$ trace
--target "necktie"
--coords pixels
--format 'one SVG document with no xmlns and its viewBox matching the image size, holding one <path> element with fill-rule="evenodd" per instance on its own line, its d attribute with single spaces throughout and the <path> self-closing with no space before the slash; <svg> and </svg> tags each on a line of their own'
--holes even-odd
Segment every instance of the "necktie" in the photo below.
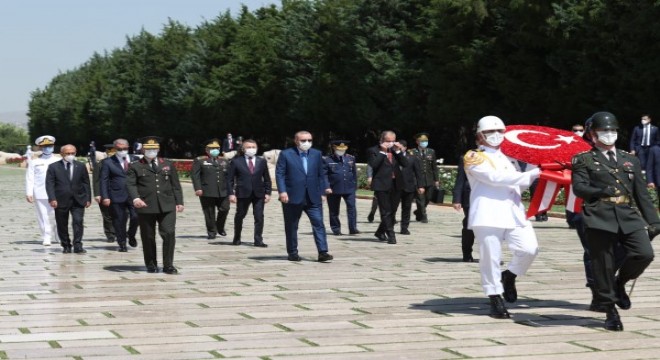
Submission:
<svg viewBox="0 0 660 360">
<path fill-rule="evenodd" d="M 66 165 L 66 169 L 69 179 L 71 180 L 72 178 L 71 163 L 67 162 Z"/>
<path fill-rule="evenodd" d="M 308 168 L 307 156 L 308 156 L 307 152 L 301 152 L 302 160 L 303 167 L 305 174 L 307 174 Z"/>
<path fill-rule="evenodd" d="M 643 132 L 643 136 L 641 145 L 644 146 L 648 145 L 647 144 L 647 140 L 648 126 L 646 125 L 644 125 Z"/>
<path fill-rule="evenodd" d="M 155 158 L 154 160 L 152 160 L 151 166 L 154 171 L 154 172 L 158 172 L 158 166 Z"/>
<path fill-rule="evenodd" d="M 123 166 L 124 172 L 127 172 L 128 170 L 129 164 L 127 158 L 125 157 L 123 162 Z"/>
<path fill-rule="evenodd" d="M 250 174 L 254 174 L 254 166 L 253 159 L 254 158 L 250 157 L 248 159 L 248 166 L 250 173 Z"/>
<path fill-rule="evenodd" d="M 387 157 L 389 162 L 392 163 L 392 154 L 391 152 L 387 152 Z"/>
<path fill-rule="evenodd" d="M 608 151 L 607 152 L 608 157 L 609 161 L 613 164 L 616 164 L 616 160 L 614 156 L 614 152 L 610 150 Z"/>
</svg>

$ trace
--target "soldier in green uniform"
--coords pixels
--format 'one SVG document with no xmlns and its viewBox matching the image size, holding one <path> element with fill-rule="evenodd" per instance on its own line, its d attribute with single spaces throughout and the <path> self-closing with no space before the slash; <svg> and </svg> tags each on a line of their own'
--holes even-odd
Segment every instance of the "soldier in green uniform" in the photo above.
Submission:
<svg viewBox="0 0 660 360">
<path fill-rule="evenodd" d="M 220 157 L 220 141 L 217 139 L 211 139 L 206 144 L 206 151 L 207 155 L 198 157 L 194 162 L 191 173 L 191 177 L 195 193 L 199 198 L 204 215 L 208 239 L 215 239 L 217 235 L 226 236 L 225 225 L 230 206 L 226 185 L 229 168 L 229 162 L 225 159 Z M 218 212 L 216 217 L 216 207 Z"/>
<path fill-rule="evenodd" d="M 148 137 L 142 140 L 144 158 L 130 164 L 126 182 L 129 194 L 137 211 L 145 264 L 147 268 L 147 272 L 154 273 L 158 272 L 155 236 L 156 236 L 156 223 L 158 223 L 158 230 L 163 242 L 163 273 L 174 274 L 179 272 L 173 264 L 175 241 L 176 212 L 182 212 L 184 208 L 183 195 L 176 169 L 172 163 L 162 158 L 157 157 L 160 147 L 157 137 Z"/>
<path fill-rule="evenodd" d="M 424 223 L 428 223 L 426 208 L 431 198 L 433 187 L 438 188 L 440 184 L 438 177 L 438 171 L 436 154 L 434 150 L 428 147 L 428 133 L 420 133 L 415 136 L 418 147 L 409 151 L 412 155 L 418 158 L 420 167 L 420 177 L 417 186 L 424 189 L 423 193 L 417 193 L 416 198 L 416 209 L 414 212 L 417 221 Z"/>
<path fill-rule="evenodd" d="M 106 158 L 100 160 L 96 162 L 96 165 L 92 173 L 93 179 L 93 185 L 94 199 L 99 206 L 102 215 L 104 232 L 108 243 L 113 243 L 116 239 L 114 227 L 113 225 L 111 211 L 109 207 L 105 206 L 101 203 L 100 178 L 101 169 L 103 162 L 116 153 L 113 144 L 107 144 L 103 146 L 106 148 Z"/>
<path fill-rule="evenodd" d="M 592 128 L 588 130 L 594 142 L 594 147 L 589 151 L 575 155 L 572 160 L 572 183 L 574 194 L 583 199 L 583 217 L 586 241 L 592 260 L 595 290 L 594 299 L 606 312 L 605 330 L 622 331 L 623 326 L 615 306 L 625 310 L 631 307 L 630 299 L 626 292 L 625 283 L 640 276 L 653 260 L 654 255 L 650 240 L 656 229 L 660 229 L 660 220 L 648 193 L 641 171 L 640 162 L 635 156 L 615 148 L 615 144 L 617 137 L 618 123 L 614 115 L 608 112 L 597 112 L 592 117 Z M 625 248 L 626 256 L 616 276 L 614 249 L 618 241 Z"/>
</svg>

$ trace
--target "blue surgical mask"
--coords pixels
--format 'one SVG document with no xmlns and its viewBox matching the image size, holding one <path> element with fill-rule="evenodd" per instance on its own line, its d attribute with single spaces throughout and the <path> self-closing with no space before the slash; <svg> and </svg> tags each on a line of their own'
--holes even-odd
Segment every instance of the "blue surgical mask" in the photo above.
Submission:
<svg viewBox="0 0 660 360">
<path fill-rule="evenodd" d="M 213 149 L 209 151 L 210 156 L 213 157 L 217 157 L 220 153 L 221 152 L 217 149 Z"/>
<path fill-rule="evenodd" d="M 428 144 L 428 141 L 421 141 L 419 145 L 421 146 L 419 147 L 426 148 L 427 148 Z"/>
<path fill-rule="evenodd" d="M 47 147 L 42 148 L 42 153 L 46 155 L 51 155 L 53 152 L 55 147 L 49 146 Z"/>
</svg>

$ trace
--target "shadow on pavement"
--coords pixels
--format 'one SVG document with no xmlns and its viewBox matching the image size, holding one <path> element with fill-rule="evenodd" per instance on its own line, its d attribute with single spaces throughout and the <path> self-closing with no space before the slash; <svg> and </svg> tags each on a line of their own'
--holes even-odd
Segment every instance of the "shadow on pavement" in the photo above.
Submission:
<svg viewBox="0 0 660 360">
<path fill-rule="evenodd" d="M 112 265 L 110 266 L 104 266 L 103 269 L 108 271 L 119 272 L 129 272 L 138 271 L 142 272 L 146 271 L 146 267 L 143 265 Z"/>
<path fill-rule="evenodd" d="M 424 261 L 431 262 L 446 262 L 450 263 L 463 262 L 462 258 L 461 257 L 449 258 L 445 258 L 435 257 L 433 258 L 425 258 Z M 480 260 L 476 259 L 475 258 L 474 263 L 478 263 L 479 261 Z"/>
<path fill-rule="evenodd" d="M 266 256 L 251 256 L 247 259 L 264 261 L 279 260 L 288 260 L 288 256 L 286 255 L 270 255 Z M 307 260 L 303 257 L 301 257 L 303 261 Z"/>
</svg>

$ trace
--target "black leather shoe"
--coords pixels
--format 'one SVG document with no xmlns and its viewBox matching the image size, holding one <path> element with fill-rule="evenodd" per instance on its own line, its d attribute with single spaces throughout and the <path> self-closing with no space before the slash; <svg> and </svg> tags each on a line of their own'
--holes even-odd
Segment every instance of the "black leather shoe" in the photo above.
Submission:
<svg viewBox="0 0 660 360">
<path fill-rule="evenodd" d="M 106 242 L 110 243 L 114 243 L 116 240 L 116 238 L 111 236 L 112 237 L 107 237 Z"/>
<path fill-rule="evenodd" d="M 127 248 L 125 244 L 123 245 L 120 244 L 118 250 L 118 252 L 127 252 Z"/>
<path fill-rule="evenodd" d="M 615 306 L 610 306 L 606 311 L 606 318 L 604 326 L 605 330 L 616 331 L 623 331 L 623 325 L 621 321 L 618 313 Z"/>
<path fill-rule="evenodd" d="M 239 246 L 237 245 L 241 245 L 241 240 L 236 240 L 235 238 L 232 242 L 232 245 Z"/>
<path fill-rule="evenodd" d="M 588 309 L 590 311 L 597 312 L 601 312 L 603 313 L 607 312 L 608 308 L 607 306 L 599 304 L 597 300 L 597 292 L 594 288 L 594 284 L 587 287 L 589 287 L 592 293 L 592 299 Z"/>
<path fill-rule="evenodd" d="M 338 236 L 340 236 L 344 234 L 340 231 L 336 232 L 333 232 L 333 235 Z"/>
<path fill-rule="evenodd" d="M 464 257 L 466 256 L 464 256 L 462 261 L 465 262 L 475 262 L 474 258 L 471 256 Z"/>
<path fill-rule="evenodd" d="M 505 300 L 511 303 L 516 302 L 517 298 L 517 291 L 515 285 L 515 281 L 516 275 L 509 271 L 510 270 L 506 270 L 502 272 L 501 281 L 503 285 L 504 291 L 503 295 Z"/>
<path fill-rule="evenodd" d="M 217 235 L 214 233 L 208 233 L 207 235 L 207 239 L 211 240 L 212 239 L 216 239 Z"/>
<path fill-rule="evenodd" d="M 154 266 L 148 266 L 147 268 L 147 272 L 150 273 L 158 273 L 158 267 Z"/>
<path fill-rule="evenodd" d="M 353 230 L 349 232 L 351 236 L 352 235 L 356 235 L 362 233 L 358 230 Z"/>
<path fill-rule="evenodd" d="M 291 254 L 289 255 L 288 256 L 288 261 L 292 261 L 297 262 L 301 261 L 301 257 L 299 255 L 295 254 Z"/>
<path fill-rule="evenodd" d="M 129 237 L 129 239 L 128 244 L 132 247 L 134 248 L 137 247 L 137 241 L 135 237 Z"/>
<path fill-rule="evenodd" d="M 330 254 L 326 252 L 321 252 L 323 253 L 319 253 L 318 258 L 318 262 L 326 262 L 332 260 L 333 260 L 334 257 Z"/>
<path fill-rule="evenodd" d="M 219 232 L 219 235 L 224 237 L 225 236 L 228 234 L 223 230 Z"/>
<path fill-rule="evenodd" d="M 374 221 L 374 214 L 370 213 L 367 218 L 368 222 L 371 223 Z"/>
<path fill-rule="evenodd" d="M 66 254 L 67 253 L 72 253 L 72 251 L 71 247 L 63 247 L 63 248 L 62 252 Z"/>
<path fill-rule="evenodd" d="M 392 239 L 388 239 L 387 242 L 389 244 L 396 244 L 397 242 L 395 238 L 390 238 Z"/>
<path fill-rule="evenodd" d="M 428 219 L 425 215 L 421 220 L 422 223 L 428 223 Z"/>
<path fill-rule="evenodd" d="M 407 229 L 401 229 L 400 234 L 405 235 L 409 235 L 411 234 L 409 230 Z"/>
<path fill-rule="evenodd" d="M 615 280 L 615 289 L 616 295 L 618 299 L 616 305 L 623 310 L 627 310 L 631 308 L 631 301 L 626 291 L 625 286 L 625 282 L 621 281 L 618 276 Z"/>
<path fill-rule="evenodd" d="M 416 220 L 417 221 L 421 221 L 423 217 L 422 216 L 420 212 L 418 211 L 420 210 L 414 210 L 414 212 L 413 212 L 415 216 Z"/>
<path fill-rule="evenodd" d="M 73 252 L 77 254 L 83 254 L 87 252 L 84 248 L 76 248 L 78 249 L 74 249 Z"/>
<path fill-rule="evenodd" d="M 490 311 L 489 316 L 494 318 L 501 319 L 506 319 L 511 317 L 507 310 L 505 306 L 501 296 L 497 295 L 492 295 L 494 296 L 489 296 L 490 304 Z"/>
<path fill-rule="evenodd" d="M 168 266 L 170 267 L 165 267 L 163 268 L 163 272 L 167 274 L 176 274 L 178 273 L 178 269 L 173 266 Z"/>
<path fill-rule="evenodd" d="M 376 237 L 381 241 L 386 241 L 388 240 L 386 235 L 383 233 L 375 233 L 374 236 Z"/>
<path fill-rule="evenodd" d="M 264 248 L 268 247 L 268 245 L 266 243 L 262 242 L 255 242 L 254 245 L 255 247 L 259 247 Z"/>
</svg>

